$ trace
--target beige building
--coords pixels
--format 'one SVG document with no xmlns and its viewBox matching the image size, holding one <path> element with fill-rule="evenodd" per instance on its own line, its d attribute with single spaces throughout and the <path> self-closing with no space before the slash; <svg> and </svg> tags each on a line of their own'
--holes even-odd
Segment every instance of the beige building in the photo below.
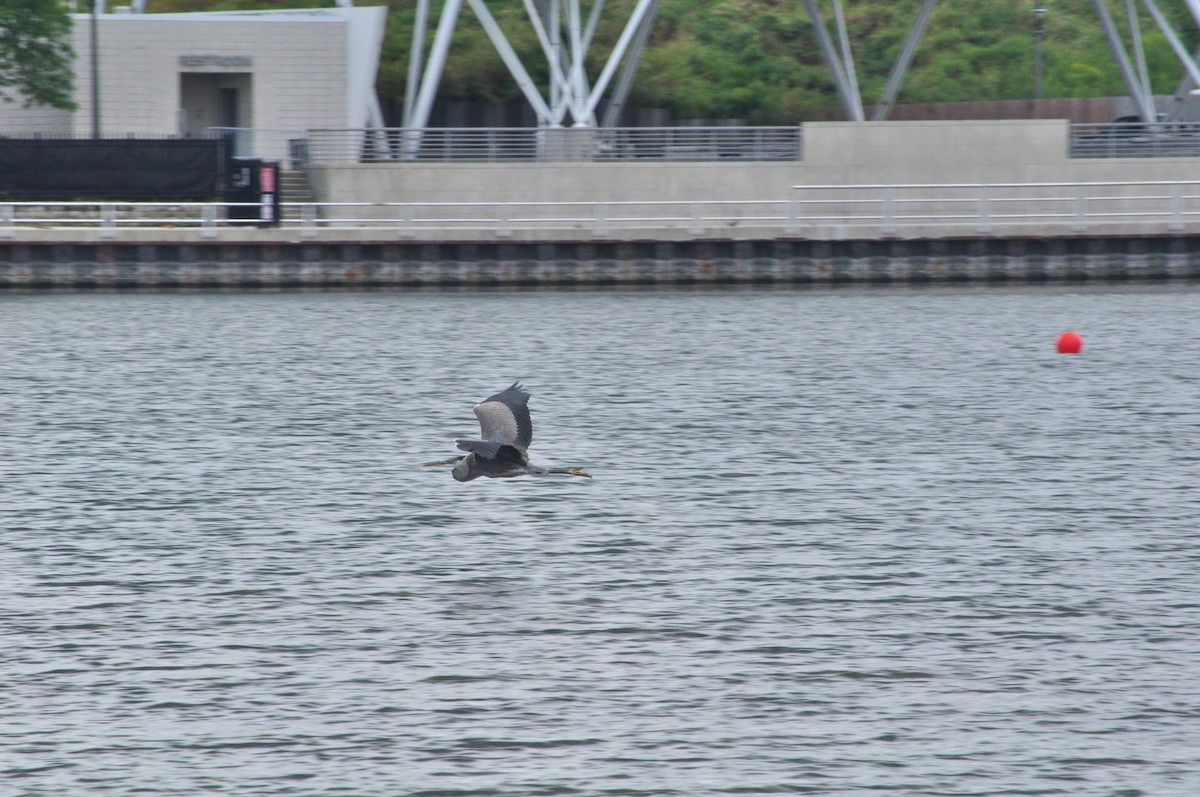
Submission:
<svg viewBox="0 0 1200 797">
<path fill-rule="evenodd" d="M 379 6 L 274 11 L 159 14 L 109 13 L 97 16 L 98 116 L 101 136 L 170 135 L 200 136 L 220 127 L 255 129 L 253 140 L 244 134 L 238 141 L 243 153 L 275 158 L 286 157 L 286 140 L 313 128 L 358 128 L 383 124 L 374 88 L 387 8 Z M 75 101 L 79 108 L 72 112 L 22 108 L 19 102 L 0 104 L 0 135 L 91 135 L 94 126 L 91 15 L 76 14 L 72 36 L 75 55 Z"/>
</svg>

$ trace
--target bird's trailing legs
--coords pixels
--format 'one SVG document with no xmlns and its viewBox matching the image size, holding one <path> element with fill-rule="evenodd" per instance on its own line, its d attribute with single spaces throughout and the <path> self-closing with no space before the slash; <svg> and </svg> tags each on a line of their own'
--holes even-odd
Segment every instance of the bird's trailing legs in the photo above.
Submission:
<svg viewBox="0 0 1200 797">
<path fill-rule="evenodd" d="M 527 470 L 522 471 L 530 475 L 536 476 L 549 475 L 570 475 L 588 478 L 592 478 L 591 474 L 582 468 L 572 467 L 545 468 L 531 464 Z M 464 459 L 465 455 L 451 457 L 446 460 L 424 463 L 424 467 L 440 467 L 456 465 Z M 517 473 L 508 475 L 521 475 Z"/>
<path fill-rule="evenodd" d="M 563 474 L 583 477 L 588 478 L 592 478 L 591 474 L 581 468 L 569 467 L 567 468 L 548 468 L 544 469 L 544 474 L 531 470 L 531 475 L 552 475 Z"/>
</svg>

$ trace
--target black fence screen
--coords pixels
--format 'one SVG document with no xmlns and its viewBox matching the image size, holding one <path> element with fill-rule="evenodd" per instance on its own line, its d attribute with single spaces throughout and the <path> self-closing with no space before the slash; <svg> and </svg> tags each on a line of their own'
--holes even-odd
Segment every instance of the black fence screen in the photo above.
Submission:
<svg viewBox="0 0 1200 797">
<path fill-rule="evenodd" d="M 17 201 L 78 200 L 150 201 L 157 200 L 202 201 L 219 198 L 222 189 L 226 142 L 213 139 L 79 139 L 0 139 L 0 198 Z"/>
</svg>

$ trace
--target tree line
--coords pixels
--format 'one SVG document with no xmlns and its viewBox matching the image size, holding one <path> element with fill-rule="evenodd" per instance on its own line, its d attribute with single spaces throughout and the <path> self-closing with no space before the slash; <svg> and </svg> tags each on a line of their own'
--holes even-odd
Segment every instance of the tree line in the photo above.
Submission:
<svg viewBox="0 0 1200 797">
<path fill-rule="evenodd" d="M 754 124 L 795 124 L 840 104 L 802 0 L 660 0 L 658 15 L 627 105 L 668 110 L 674 118 L 738 118 Z M 941 0 L 937 5 L 899 95 L 899 102 L 941 102 L 1030 98 L 1034 96 L 1035 4 L 1044 6 L 1041 46 L 1044 64 L 1043 97 L 1113 96 L 1127 93 L 1091 0 Z M 65 52 L 61 45 L 45 53 L 46 41 L 63 40 L 62 3 L 57 0 L 0 0 L 0 86 L 19 85 L 40 104 L 59 105 L 70 100 L 51 67 Z M 877 101 L 921 0 L 844 0 L 846 20 L 864 103 Z M 518 88 L 472 13 L 464 6 L 438 94 L 441 101 L 504 102 L 521 98 Z M 387 0 L 389 15 L 376 87 L 389 123 L 397 125 L 405 94 L 416 0 Z M 535 79 L 545 86 L 545 62 L 521 0 L 488 0 L 488 6 Z M 1137 21 L 1144 38 L 1147 70 L 1154 93 L 1172 93 L 1183 73 L 1166 37 L 1145 12 Z M 311 7 L 330 7 L 333 0 L 150 0 L 150 12 Z M 595 77 L 633 7 L 635 0 L 607 0 L 587 69 Z M 1184 3 L 1159 3 L 1185 42 L 1196 43 L 1198 30 Z M 1108 0 L 1117 26 L 1127 33 L 1125 5 Z M 39 15 L 48 21 L 43 37 L 29 36 L 29 21 Z M 10 53 L 11 31 L 25 31 L 26 46 Z M 441 3 L 434 0 L 430 21 L 435 24 Z"/>
</svg>

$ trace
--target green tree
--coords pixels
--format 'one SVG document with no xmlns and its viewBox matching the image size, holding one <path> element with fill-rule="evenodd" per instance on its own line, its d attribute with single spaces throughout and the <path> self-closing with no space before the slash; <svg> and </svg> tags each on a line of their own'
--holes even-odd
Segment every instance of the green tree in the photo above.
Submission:
<svg viewBox="0 0 1200 797">
<path fill-rule="evenodd" d="M 72 20 L 59 0 L 0 0 L 0 89 L 14 88 L 24 99 L 24 107 L 43 106 L 64 109 L 75 108 L 71 96 L 73 81 L 73 51 L 68 41 Z M 4 99 L 10 103 L 14 99 L 5 92 Z"/>
</svg>

